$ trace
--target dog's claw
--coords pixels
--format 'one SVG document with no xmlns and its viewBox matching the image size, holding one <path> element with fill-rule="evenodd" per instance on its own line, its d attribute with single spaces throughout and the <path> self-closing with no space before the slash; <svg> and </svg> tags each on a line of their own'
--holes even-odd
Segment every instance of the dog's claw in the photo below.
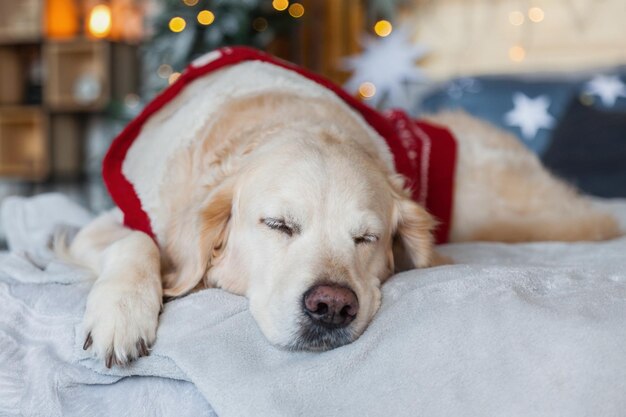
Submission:
<svg viewBox="0 0 626 417">
<path fill-rule="evenodd" d="M 83 350 L 87 350 L 92 345 L 93 341 L 91 334 L 91 332 L 89 332 L 86 338 L 83 346 Z"/>
<path fill-rule="evenodd" d="M 137 347 L 138 357 L 149 356 L 150 353 L 146 343 L 144 339 L 140 339 L 137 343 Z"/>
<path fill-rule="evenodd" d="M 112 366 L 114 359 L 114 357 L 113 353 L 109 353 L 106 358 L 105 362 L 105 366 L 110 369 Z"/>
<path fill-rule="evenodd" d="M 144 339 L 141 339 L 136 342 L 136 353 L 132 353 L 128 355 L 121 359 L 116 355 L 115 350 L 111 350 L 107 352 L 105 359 L 105 366 L 110 369 L 113 365 L 121 366 L 125 366 L 129 365 L 132 361 L 141 357 L 148 356 L 150 355 L 150 350 L 147 343 Z M 89 335 L 88 337 L 90 341 L 89 345 L 91 345 L 91 338 Z"/>
</svg>

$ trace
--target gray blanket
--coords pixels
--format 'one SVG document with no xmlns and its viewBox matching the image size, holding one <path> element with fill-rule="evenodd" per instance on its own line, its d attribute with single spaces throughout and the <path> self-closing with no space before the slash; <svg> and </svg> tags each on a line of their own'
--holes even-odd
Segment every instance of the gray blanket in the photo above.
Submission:
<svg viewBox="0 0 626 417">
<path fill-rule="evenodd" d="M 167 416 L 214 415 L 211 407 L 221 416 L 418 416 L 529 416 L 626 416 L 626 238 L 600 243 L 503 245 L 479 243 L 441 247 L 442 251 L 455 259 L 458 264 L 395 275 L 384 287 L 382 308 L 363 336 L 354 343 L 325 353 L 289 352 L 274 348 L 265 340 L 248 311 L 246 299 L 213 288 L 165 304 L 153 353 L 128 368 L 107 369 L 82 351 L 80 322 L 85 299 L 93 278 L 86 272 L 56 261 L 45 248 L 45 241 L 55 223 L 81 223 L 80 209 L 57 195 L 29 199 L 11 199 L 3 208 L 2 217 L 14 254 L 0 254 L 0 415 L 82 416 L 97 415 Z M 626 219 L 626 202 L 613 204 Z"/>
</svg>

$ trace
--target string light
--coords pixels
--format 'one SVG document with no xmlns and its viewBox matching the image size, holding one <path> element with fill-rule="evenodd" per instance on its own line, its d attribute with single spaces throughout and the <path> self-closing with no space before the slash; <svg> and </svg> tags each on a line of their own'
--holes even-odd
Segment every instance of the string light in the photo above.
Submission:
<svg viewBox="0 0 626 417">
<path fill-rule="evenodd" d="M 289 13 L 291 16 L 295 18 L 299 18 L 303 16 L 305 10 L 303 5 L 299 3 L 293 3 L 289 8 Z"/>
<path fill-rule="evenodd" d="M 374 30 L 377 35 L 381 37 L 385 37 L 392 33 L 393 28 L 392 25 L 389 21 L 385 20 L 381 20 L 376 22 L 374 26 Z"/>
<path fill-rule="evenodd" d="M 517 26 L 521 26 L 524 22 L 525 18 L 523 13 L 519 11 L 513 11 L 509 13 L 509 21 L 512 25 Z"/>
<path fill-rule="evenodd" d="M 287 0 L 273 0 L 272 3 L 273 8 L 279 11 L 283 11 L 287 9 L 289 5 L 289 1 Z"/>
<path fill-rule="evenodd" d="M 526 52 L 524 48 L 518 45 L 514 46 L 509 49 L 509 57 L 511 61 L 516 62 L 520 62 L 524 60 L 526 55 Z"/>
<path fill-rule="evenodd" d="M 528 10 L 528 16 L 531 21 L 535 23 L 538 23 L 544 20 L 545 14 L 543 10 L 539 7 L 533 7 Z"/>
<path fill-rule="evenodd" d="M 253 20 L 252 25 L 253 29 L 257 31 L 258 32 L 262 32 L 266 30 L 268 26 L 268 23 L 266 19 L 262 17 L 258 17 Z"/>
<path fill-rule="evenodd" d="M 172 84 L 180 77 L 181 73 L 179 72 L 174 72 L 168 78 L 168 82 L 170 86 Z"/>
<path fill-rule="evenodd" d="M 188 6 L 195 6 L 198 2 L 200 0 L 183 0 L 184 4 Z"/>
<path fill-rule="evenodd" d="M 376 88 L 374 84 L 370 82 L 364 82 L 359 86 L 358 91 L 360 96 L 365 99 L 369 99 L 373 97 L 374 96 L 376 92 Z"/>
<path fill-rule="evenodd" d="M 107 5 L 101 4 L 93 7 L 89 15 L 88 21 L 88 25 L 89 33 L 95 37 L 99 38 L 103 38 L 107 36 L 110 32 L 111 28 L 111 10 Z"/>
<path fill-rule="evenodd" d="M 186 25 L 186 23 L 184 19 L 180 17 L 173 17 L 169 22 L 169 27 L 171 31 L 176 33 L 181 32 L 185 29 Z"/>
<path fill-rule="evenodd" d="M 207 26 L 213 23 L 215 19 L 214 15 L 211 11 L 207 10 L 203 10 L 198 13 L 197 18 L 198 22 L 203 25 Z"/>
</svg>

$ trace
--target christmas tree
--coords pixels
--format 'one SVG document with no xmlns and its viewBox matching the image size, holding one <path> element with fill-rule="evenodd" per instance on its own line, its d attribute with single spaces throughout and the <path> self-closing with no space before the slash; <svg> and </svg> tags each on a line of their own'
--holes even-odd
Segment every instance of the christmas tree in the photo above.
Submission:
<svg viewBox="0 0 626 417">
<path fill-rule="evenodd" d="M 145 45 L 143 54 L 144 72 L 144 97 L 149 98 L 175 80 L 188 63 L 198 56 L 217 48 L 230 45 L 248 45 L 265 50 L 277 38 L 288 36 L 304 11 L 303 5 L 285 0 L 160 0 L 155 3 L 155 9 L 147 24 L 152 32 L 151 40 Z"/>
</svg>

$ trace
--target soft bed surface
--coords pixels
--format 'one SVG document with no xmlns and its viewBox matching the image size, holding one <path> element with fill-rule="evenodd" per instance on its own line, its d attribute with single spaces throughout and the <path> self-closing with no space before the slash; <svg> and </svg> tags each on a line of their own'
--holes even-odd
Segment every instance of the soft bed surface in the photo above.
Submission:
<svg viewBox="0 0 626 417">
<path fill-rule="evenodd" d="M 363 336 L 352 344 L 325 353 L 289 352 L 274 348 L 266 342 L 249 313 L 245 299 L 212 288 L 166 304 L 153 353 L 128 368 L 108 370 L 82 351 L 81 317 L 91 280 L 89 274 L 54 260 L 44 246 L 54 222 L 80 223 L 85 213 L 59 196 L 48 195 L 34 199 L 11 199 L 4 206 L 2 216 L 14 254 L 0 254 L 0 415 L 134 415 L 214 415 L 212 407 L 219 416 L 353 416 L 478 416 L 625 416 L 626 404 L 626 238 L 600 243 L 551 243 L 512 245 L 475 243 L 440 247 L 442 252 L 454 258 L 457 264 L 396 275 L 384 286 L 382 308 Z M 607 205 L 626 223 L 626 201 L 614 201 Z"/>
</svg>

